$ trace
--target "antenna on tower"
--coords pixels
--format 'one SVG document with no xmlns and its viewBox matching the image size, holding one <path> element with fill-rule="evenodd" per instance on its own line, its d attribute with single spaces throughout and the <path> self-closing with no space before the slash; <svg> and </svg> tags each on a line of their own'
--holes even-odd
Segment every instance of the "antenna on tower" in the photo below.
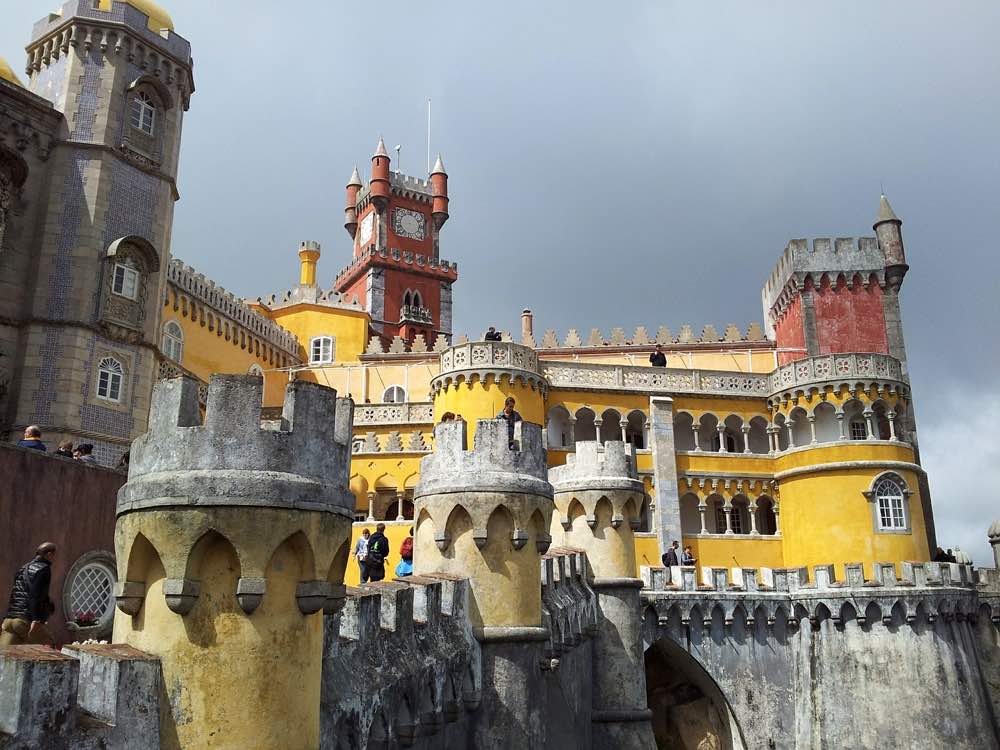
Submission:
<svg viewBox="0 0 1000 750">
<path fill-rule="evenodd" d="M 398 144 L 394 147 L 397 155 L 396 162 L 396 169 L 397 173 L 402 174 L 400 158 L 400 153 L 402 146 Z"/>
<path fill-rule="evenodd" d="M 426 157 L 427 173 L 429 176 L 431 169 L 431 100 L 429 97 L 427 100 L 427 148 Z"/>
</svg>

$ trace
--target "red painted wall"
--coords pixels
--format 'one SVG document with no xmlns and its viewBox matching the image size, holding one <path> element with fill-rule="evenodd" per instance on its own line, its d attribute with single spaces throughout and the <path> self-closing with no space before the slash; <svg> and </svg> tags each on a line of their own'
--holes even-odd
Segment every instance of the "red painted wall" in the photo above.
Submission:
<svg viewBox="0 0 1000 750">
<path fill-rule="evenodd" d="M 820 285 L 813 293 L 819 351 L 823 354 L 846 352 L 873 352 L 888 353 L 888 347 L 882 298 L 882 290 L 874 279 L 865 290 L 860 277 L 855 277 L 852 288 L 848 289 L 843 276 L 832 288 L 828 277 L 824 276 Z"/>
<path fill-rule="evenodd" d="M 804 330 L 802 316 L 802 305 L 800 296 L 796 296 L 782 316 L 776 323 L 775 328 L 779 363 L 783 364 L 806 357 Z M 785 348 L 799 351 L 780 351 Z"/>
<path fill-rule="evenodd" d="M 48 626 L 58 642 L 67 642 L 73 640 L 65 626 L 67 614 L 63 612 L 62 593 L 66 574 L 79 557 L 88 552 L 102 549 L 114 555 L 114 534 L 117 491 L 127 481 L 124 473 L 6 444 L 0 444 L 0 545 L 0 606 L 6 609 L 14 576 L 19 568 L 34 556 L 34 551 L 41 542 L 50 541 L 57 545 L 58 551 L 53 565 L 50 596 L 57 606 Z"/>
</svg>

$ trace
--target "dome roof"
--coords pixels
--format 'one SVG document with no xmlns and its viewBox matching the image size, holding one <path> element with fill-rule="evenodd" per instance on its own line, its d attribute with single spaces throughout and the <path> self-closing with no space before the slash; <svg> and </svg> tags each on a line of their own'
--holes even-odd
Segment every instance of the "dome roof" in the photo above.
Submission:
<svg viewBox="0 0 1000 750">
<path fill-rule="evenodd" d="M 22 83 L 15 74 L 13 70 L 4 58 L 0 56 L 0 78 L 16 85 L 24 87 Z"/>
<path fill-rule="evenodd" d="M 174 32 L 174 24 L 169 14 L 162 7 L 152 0 L 122 0 L 127 4 L 146 14 L 149 19 L 148 25 L 149 29 L 158 33 L 164 28 Z M 112 0 L 100 0 L 99 5 L 99 9 L 105 11 L 111 11 Z"/>
</svg>

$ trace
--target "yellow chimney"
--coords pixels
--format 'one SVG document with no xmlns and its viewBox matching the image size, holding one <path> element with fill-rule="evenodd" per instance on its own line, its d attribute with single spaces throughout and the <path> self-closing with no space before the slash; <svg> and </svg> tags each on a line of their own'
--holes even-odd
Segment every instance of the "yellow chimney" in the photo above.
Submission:
<svg viewBox="0 0 1000 750">
<path fill-rule="evenodd" d="M 300 279 L 299 284 L 302 286 L 316 286 L 316 276 L 317 264 L 321 254 L 319 243 L 314 241 L 303 241 L 300 245 L 298 253 L 300 260 Z"/>
</svg>

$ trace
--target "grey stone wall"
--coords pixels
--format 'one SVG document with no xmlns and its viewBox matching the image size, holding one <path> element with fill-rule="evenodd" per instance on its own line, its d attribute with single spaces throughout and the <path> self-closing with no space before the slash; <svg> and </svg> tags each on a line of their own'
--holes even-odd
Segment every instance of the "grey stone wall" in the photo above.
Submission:
<svg viewBox="0 0 1000 750">
<path fill-rule="evenodd" d="M 896 580 L 891 563 L 878 566 L 879 580 L 862 581 L 860 566 L 848 566 L 848 583 L 833 582 L 831 566 L 815 567 L 811 586 L 806 584 L 803 570 L 773 570 L 769 586 L 758 582 L 757 571 L 742 571 L 740 586 L 729 585 L 727 569 L 711 569 L 708 586 L 695 587 L 693 576 L 682 575 L 678 584 L 667 583 L 664 569 L 651 569 L 646 575 L 653 588 L 643 593 L 645 610 L 644 638 L 648 649 L 661 651 L 679 672 L 686 670 L 695 684 L 699 674 L 720 691 L 719 711 L 730 716 L 734 747 L 815 748 L 971 748 L 997 747 L 998 739 L 995 715 L 997 647 L 996 626 L 991 620 L 986 590 L 977 590 L 968 567 L 928 564 L 904 564 L 904 580 Z"/>
</svg>

